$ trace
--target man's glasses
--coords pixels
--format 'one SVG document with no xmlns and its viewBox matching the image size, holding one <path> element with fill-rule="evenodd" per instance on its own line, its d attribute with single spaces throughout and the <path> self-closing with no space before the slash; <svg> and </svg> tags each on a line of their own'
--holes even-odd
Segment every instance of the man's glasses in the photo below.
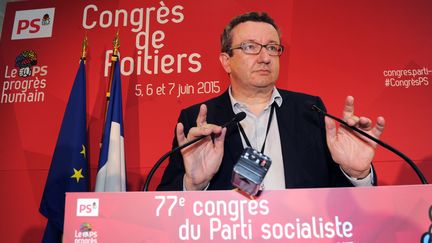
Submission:
<svg viewBox="0 0 432 243">
<path fill-rule="evenodd" d="M 237 46 L 231 47 L 230 50 L 239 49 L 240 49 L 246 54 L 256 55 L 260 53 L 263 47 L 267 50 L 267 53 L 271 56 L 279 56 L 282 54 L 284 47 L 281 45 L 273 43 L 265 44 L 265 45 L 257 43 L 252 41 L 247 41 L 249 42 L 244 42 Z"/>
</svg>

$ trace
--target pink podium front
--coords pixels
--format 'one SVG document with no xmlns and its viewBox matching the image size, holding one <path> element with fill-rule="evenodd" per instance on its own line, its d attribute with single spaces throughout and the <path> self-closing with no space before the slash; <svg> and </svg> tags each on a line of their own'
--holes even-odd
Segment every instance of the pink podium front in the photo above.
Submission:
<svg viewBox="0 0 432 243">
<path fill-rule="evenodd" d="M 413 185 L 411 186 L 394 186 L 359 188 L 294 189 L 275 191 L 265 191 L 258 199 L 252 200 L 235 191 L 177 192 L 74 193 L 67 193 L 63 242 L 85 243 L 108 242 L 165 242 L 324 242 L 336 242 L 340 243 L 357 242 L 422 242 L 429 242 L 431 226 L 432 185 Z"/>
</svg>

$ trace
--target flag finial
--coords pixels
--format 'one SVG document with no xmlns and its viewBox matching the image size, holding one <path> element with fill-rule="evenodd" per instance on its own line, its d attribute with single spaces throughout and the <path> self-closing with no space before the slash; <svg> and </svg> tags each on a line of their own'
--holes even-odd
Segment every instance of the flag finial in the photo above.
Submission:
<svg viewBox="0 0 432 243">
<path fill-rule="evenodd" d="M 114 47 L 113 56 L 115 56 L 117 59 L 118 51 L 118 50 L 120 46 L 119 35 L 119 30 L 117 30 L 116 35 L 113 41 L 113 49 Z"/>
<path fill-rule="evenodd" d="M 88 40 L 87 36 L 85 36 L 82 43 L 82 47 L 81 58 L 82 60 L 86 60 L 87 52 Z"/>
</svg>

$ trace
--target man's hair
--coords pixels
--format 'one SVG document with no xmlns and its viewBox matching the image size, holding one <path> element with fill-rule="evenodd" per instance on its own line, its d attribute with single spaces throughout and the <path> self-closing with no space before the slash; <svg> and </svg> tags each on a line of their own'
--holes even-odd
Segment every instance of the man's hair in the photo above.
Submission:
<svg viewBox="0 0 432 243">
<path fill-rule="evenodd" d="M 225 52 L 231 56 L 233 55 L 233 53 L 231 49 L 232 43 L 232 33 L 231 33 L 235 26 L 237 26 L 237 25 L 248 21 L 259 22 L 267 23 L 273 26 L 277 31 L 280 36 L 280 34 L 279 29 L 272 18 L 266 13 L 264 12 L 260 13 L 256 12 L 250 12 L 238 16 L 231 20 L 231 22 L 225 27 L 223 32 L 221 36 L 221 52 Z"/>
</svg>

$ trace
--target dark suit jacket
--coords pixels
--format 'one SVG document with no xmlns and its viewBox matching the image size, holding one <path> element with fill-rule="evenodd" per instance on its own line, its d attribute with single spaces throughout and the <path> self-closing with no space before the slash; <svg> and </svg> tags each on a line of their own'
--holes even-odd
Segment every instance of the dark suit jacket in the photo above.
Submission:
<svg viewBox="0 0 432 243">
<path fill-rule="evenodd" d="M 332 159 L 326 143 L 324 119 L 322 115 L 310 109 L 310 105 L 314 104 L 325 109 L 320 97 L 278 89 L 283 99 L 281 107 L 276 106 L 276 114 L 279 128 L 283 157 L 286 188 L 340 187 L 345 186 L 352 186 L 348 179 L 344 176 L 339 167 Z M 231 178 L 233 168 L 243 150 L 240 134 L 237 126 L 233 126 L 227 130 L 225 142 L 223 159 L 219 170 L 210 182 L 208 190 L 223 190 L 232 189 Z M 166 168 L 160 184 L 156 190 L 183 190 L 184 165 L 181 153 L 179 152 L 170 157 L 169 163 Z M 222 125 L 231 120 L 234 115 L 227 90 L 221 95 L 205 102 L 208 108 L 207 123 Z M 181 111 L 179 119 L 184 125 L 186 135 L 191 127 L 196 126 L 196 118 L 201 104 L 197 104 Z M 174 138 L 173 147 L 178 146 L 176 138 Z"/>
</svg>

